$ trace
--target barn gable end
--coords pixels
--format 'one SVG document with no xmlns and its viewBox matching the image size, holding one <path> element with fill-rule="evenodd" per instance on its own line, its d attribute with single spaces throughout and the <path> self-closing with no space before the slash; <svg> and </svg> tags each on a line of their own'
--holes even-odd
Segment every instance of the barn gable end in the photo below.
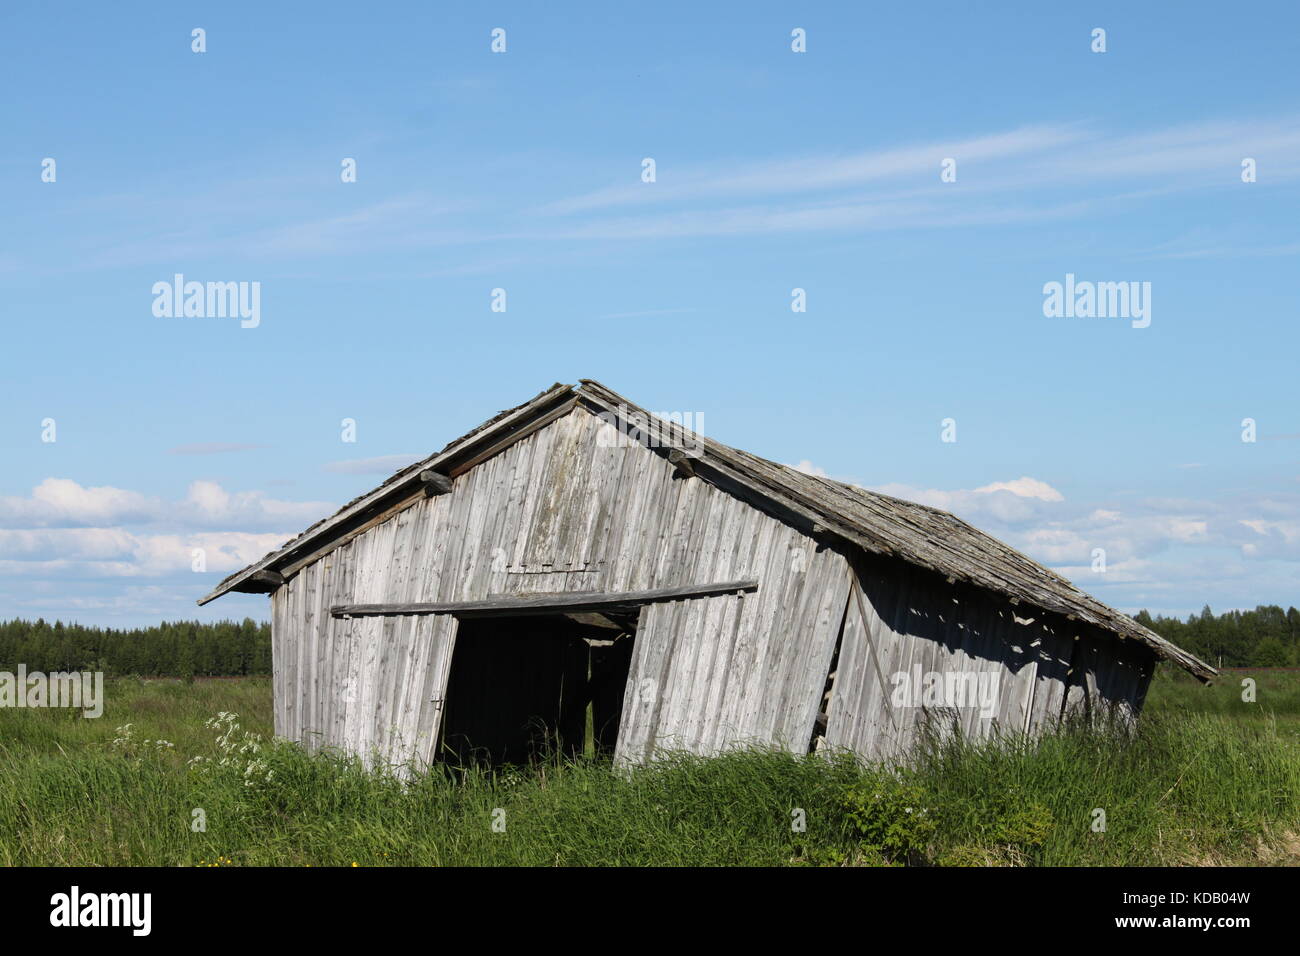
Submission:
<svg viewBox="0 0 1300 956">
<path fill-rule="evenodd" d="M 646 604 L 639 624 L 624 704 L 620 754 L 631 758 L 659 745 L 711 752 L 739 742 L 780 742 L 806 750 L 848 592 L 849 572 L 844 557 L 711 485 L 677 478 L 673 464 L 639 445 L 612 448 L 602 445 L 597 432 L 611 427 L 586 409 L 574 409 L 457 478 L 452 493 L 423 499 L 301 569 L 272 595 L 277 735 L 366 754 L 377 750 L 386 760 L 432 759 L 459 619 L 453 614 L 338 618 L 329 613 L 333 605 L 469 601 L 500 596 L 592 591 L 627 592 L 753 578 L 763 582 L 756 592 Z"/>
</svg>

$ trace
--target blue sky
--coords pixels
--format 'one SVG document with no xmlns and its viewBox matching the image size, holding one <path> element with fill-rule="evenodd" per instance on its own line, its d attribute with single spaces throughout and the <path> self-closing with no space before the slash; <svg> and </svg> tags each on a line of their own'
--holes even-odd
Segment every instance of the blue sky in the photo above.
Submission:
<svg viewBox="0 0 1300 956">
<path fill-rule="evenodd" d="M 0 152 L 0 260 L 6 353 L 0 377 L 0 613 L 122 626 L 173 618 L 266 617 L 265 598 L 235 595 L 200 610 L 192 602 L 214 583 L 412 460 L 555 381 L 594 377 L 655 410 L 696 412 L 712 437 L 777 460 L 953 510 L 1124 610 L 1187 611 L 1300 603 L 1300 409 L 1296 400 L 1300 163 L 1300 17 L 1294 4 L 1062 4 L 745 4 L 58 5 L 0 12 L 3 142 Z M 260 322 L 154 316 L 152 286 L 179 273 L 194 281 L 260 282 Z M 1151 283 L 1151 320 L 1045 317 L 1043 286 L 1066 278 Z M 193 548 L 208 551 L 207 573 L 190 571 Z M 492 29 L 506 30 L 506 53 L 490 52 Z M 507 312 L 490 310 L 492 289 L 506 289 Z M 357 442 L 341 442 L 342 419 L 357 421 Z M 793 288 L 806 289 L 807 312 L 791 312 Z M 343 159 L 357 160 L 357 182 L 341 182 Z M 1242 159 L 1256 160 L 1257 182 L 1242 183 Z M 940 441 L 943 419 L 956 420 L 957 442 Z M 191 52 L 193 28 L 206 30 L 206 53 Z M 957 181 L 940 181 L 943 159 L 956 159 Z M 792 29 L 806 30 L 806 53 L 791 51 Z M 1106 53 L 1090 50 L 1096 27 L 1106 29 Z M 1255 419 L 1258 441 L 1242 442 L 1244 418 Z M 645 157 L 656 161 L 656 182 L 640 181 Z M 1094 548 L 1106 549 L 1106 572 L 1092 570 Z M 55 159 L 56 181 L 42 182 L 43 159 Z"/>
</svg>

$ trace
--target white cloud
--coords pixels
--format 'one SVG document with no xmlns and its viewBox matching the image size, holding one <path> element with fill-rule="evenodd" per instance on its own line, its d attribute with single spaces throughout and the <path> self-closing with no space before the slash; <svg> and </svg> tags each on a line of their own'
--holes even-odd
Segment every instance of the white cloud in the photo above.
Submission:
<svg viewBox="0 0 1300 956">
<path fill-rule="evenodd" d="M 1036 498 L 1044 501 L 1057 502 L 1065 500 L 1061 493 L 1045 482 L 1027 476 L 1009 481 L 995 482 L 973 490 L 977 493 L 991 493 L 999 491 L 1007 491 L 1019 497 Z"/>
<path fill-rule="evenodd" d="M 818 477 L 829 477 L 827 472 L 807 459 L 803 459 L 798 464 L 791 466 L 802 473 Z"/>
<path fill-rule="evenodd" d="M 165 525 L 193 528 L 210 528 L 235 524 L 250 530 L 290 529 L 302 527 L 330 512 L 332 508 L 327 502 L 292 502 L 271 498 L 259 491 L 229 493 L 215 482 L 199 480 L 191 483 L 183 500 L 172 502 L 109 486 L 87 487 L 67 478 L 47 478 L 34 488 L 29 497 L 10 496 L 0 497 L 0 528 L 107 527 L 126 525 Z"/>
<path fill-rule="evenodd" d="M 0 572 L 8 576 L 45 576 L 103 578 L 164 576 L 178 572 L 191 573 L 196 549 L 203 550 L 207 573 L 229 574 L 259 559 L 293 537 L 292 533 L 253 534 L 241 532 L 216 532 L 185 535 L 170 534 L 138 535 L 119 529 L 98 529 L 63 528 L 34 531 L 0 530 Z M 205 584 L 195 583 L 195 592 L 203 591 Z M 195 575 L 195 582 L 214 580 Z"/>
<path fill-rule="evenodd" d="M 0 526 L 104 525 L 146 521 L 158 511 L 161 502 L 134 492 L 106 486 L 86 488 L 69 479 L 47 478 L 34 488 L 30 497 L 0 496 Z"/>
<path fill-rule="evenodd" d="M 0 604 L 14 613 L 85 611 L 142 620 L 193 615 L 195 600 L 210 590 L 219 579 L 263 557 L 334 507 L 326 502 L 295 502 L 271 498 L 259 491 L 230 492 L 213 481 L 193 481 L 181 500 L 168 500 L 114 487 L 85 487 L 67 478 L 47 478 L 28 496 L 0 497 Z M 203 571 L 194 570 L 199 555 Z"/>
<path fill-rule="evenodd" d="M 119 528 L 54 528 L 26 530 L 0 530 L 0 560 L 48 561 L 53 560 L 92 560 L 97 561 L 123 559 L 131 555 L 133 536 Z"/>
<path fill-rule="evenodd" d="M 871 490 L 946 510 L 1051 568 L 1112 605 L 1134 611 L 1144 606 L 1156 613 L 1183 614 L 1210 601 L 1221 609 L 1288 600 L 1300 575 L 1300 494 L 1246 495 L 1219 500 L 1168 498 L 1125 499 L 1123 504 L 1068 501 L 1060 491 L 1041 479 L 1024 476 L 1015 479 L 994 481 L 973 489 L 934 489 L 898 483 L 870 486 Z M 805 459 L 795 467 L 807 473 L 825 475 L 824 471 Z M 1105 572 L 1093 570 L 1097 548 L 1105 552 Z"/>
<path fill-rule="evenodd" d="M 1029 521 L 1042 519 L 1049 511 L 1046 506 L 1064 501 L 1063 496 L 1048 484 L 1037 479 L 1023 477 L 1018 479 L 992 483 L 977 489 L 961 489 L 951 490 L 927 489 L 896 483 L 870 487 L 870 490 L 952 512 L 977 525 L 990 520 L 1007 524 L 1022 524 Z"/>
</svg>

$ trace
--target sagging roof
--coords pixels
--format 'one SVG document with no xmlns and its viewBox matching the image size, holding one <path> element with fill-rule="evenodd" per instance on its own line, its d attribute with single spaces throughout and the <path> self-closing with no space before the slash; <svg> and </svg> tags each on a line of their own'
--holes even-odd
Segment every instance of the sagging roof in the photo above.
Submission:
<svg viewBox="0 0 1300 956">
<path fill-rule="evenodd" d="M 691 447 L 690 471 L 724 488 L 755 494 L 807 523 L 815 533 L 833 536 L 872 554 L 890 557 L 1003 596 L 1008 600 L 1086 623 L 1139 643 L 1205 681 L 1218 675 L 1212 667 L 1124 615 L 1087 594 L 1056 573 L 947 512 L 814 475 L 746 453 L 660 419 L 594 380 L 583 379 L 578 387 L 557 383 L 523 404 L 504 411 L 431 456 L 404 469 L 252 565 L 228 577 L 198 603 L 202 605 L 230 591 L 265 593 L 326 550 L 369 528 L 422 496 L 429 477 L 452 479 L 579 405 L 632 427 L 678 435 L 677 447 Z"/>
</svg>

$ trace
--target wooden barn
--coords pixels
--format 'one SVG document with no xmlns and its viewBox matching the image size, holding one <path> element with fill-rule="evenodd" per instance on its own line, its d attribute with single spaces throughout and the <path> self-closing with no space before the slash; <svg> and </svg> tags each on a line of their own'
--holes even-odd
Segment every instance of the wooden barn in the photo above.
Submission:
<svg viewBox="0 0 1300 956">
<path fill-rule="evenodd" d="M 1156 663 L 1163 658 L 1207 681 L 1214 669 L 1024 556 L 947 513 L 809 474 L 728 447 L 648 412 L 592 380 L 554 386 L 400 472 L 253 565 L 226 578 L 200 605 L 231 591 L 271 594 L 275 732 L 313 747 L 335 746 L 389 764 L 450 760 L 524 761 L 544 746 L 576 753 L 588 744 L 620 761 L 642 761 L 658 748 L 713 753 L 738 745 L 780 746 L 799 753 L 830 746 L 877 758 L 897 754 L 927 725 L 981 736 L 997 729 L 1031 732 L 1068 713 L 1138 715 Z"/>
</svg>

